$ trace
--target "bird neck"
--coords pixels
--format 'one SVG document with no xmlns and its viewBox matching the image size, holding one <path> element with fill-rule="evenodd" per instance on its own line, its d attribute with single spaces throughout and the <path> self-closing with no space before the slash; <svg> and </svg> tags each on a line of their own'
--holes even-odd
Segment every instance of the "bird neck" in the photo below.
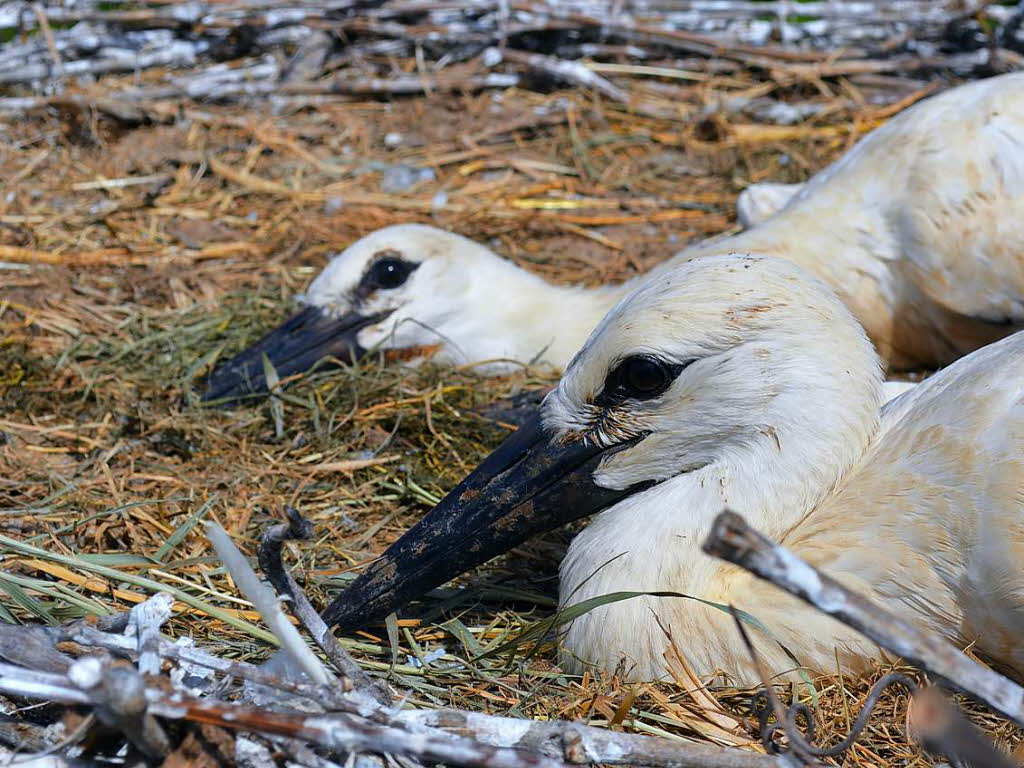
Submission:
<svg viewBox="0 0 1024 768">
<path fill-rule="evenodd" d="M 517 268 L 507 272 L 499 279 L 473 289 L 473 301 L 479 305 L 476 312 L 465 313 L 465 322 L 453 336 L 462 362 L 489 360 L 546 363 L 558 371 L 562 371 L 593 329 L 620 296 L 620 286 L 591 288 L 550 284 L 537 276 Z M 482 373 L 498 373 L 509 367 L 509 362 L 497 362 L 486 366 Z"/>
<path fill-rule="evenodd" d="M 671 590 L 704 597 L 721 571 L 719 563 L 699 551 L 716 516 L 725 509 L 734 509 L 768 537 L 781 538 L 830 494 L 850 468 L 863 457 L 879 426 L 878 385 L 864 384 L 865 395 L 856 400 L 844 400 L 842 388 L 857 389 L 857 385 L 847 380 L 813 398 L 794 393 L 785 422 L 766 426 L 726 450 L 702 468 L 676 476 L 624 500 L 598 515 L 574 540 L 562 568 L 562 600 L 585 585 L 569 602 L 623 590 Z"/>
</svg>

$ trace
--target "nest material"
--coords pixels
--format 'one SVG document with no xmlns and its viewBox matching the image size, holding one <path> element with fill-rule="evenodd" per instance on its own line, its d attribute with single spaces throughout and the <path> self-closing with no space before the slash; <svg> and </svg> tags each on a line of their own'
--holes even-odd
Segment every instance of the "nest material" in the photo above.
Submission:
<svg viewBox="0 0 1024 768">
<path fill-rule="evenodd" d="M 477 413 L 482 405 L 553 382 L 551 371 L 527 369 L 500 379 L 480 380 L 463 371 L 428 367 L 414 371 L 372 359 L 357 368 L 319 372 L 286 391 L 275 408 L 263 401 L 232 411 L 199 409 L 187 395 L 194 381 L 219 358 L 237 351 L 286 314 L 291 300 L 332 253 L 375 228 L 407 220 L 434 223 L 473 237 L 547 279 L 597 285 L 645 271 L 689 242 L 730 228 L 736 194 L 751 181 L 801 181 L 842 153 L 864 132 L 939 85 L 925 80 L 831 79 L 811 73 L 795 81 L 741 64 L 648 73 L 619 58 L 594 69 L 644 110 L 582 90 L 463 92 L 438 89 L 396 101 L 304 97 L 278 102 L 272 115 L 261 102 L 233 104 L 141 102 L 139 121 L 114 112 L 104 97 L 138 87 L 139 79 L 111 77 L 71 91 L 0 127 L 0 328 L 0 554 L 0 620 L 49 624 L 125 610 L 161 589 L 178 600 L 167 632 L 241 661 L 263 661 L 272 639 L 221 568 L 202 533 L 202 521 L 218 521 L 249 554 L 286 505 L 298 507 L 317 527 L 313 542 L 291 546 L 296 576 L 319 606 L 443 495 L 508 432 Z M 481 651 L 503 645 L 554 610 L 558 561 L 571 532 L 563 530 L 534 541 L 410 607 L 396 625 L 367 628 L 342 639 L 366 670 L 412 691 L 411 706 L 458 708 L 533 718 L 582 719 L 639 733 L 678 735 L 721 744 L 755 744 L 746 692 L 720 678 L 706 695 L 685 684 L 625 684 L 613 673 L 572 678 L 555 668 L 551 638 L 475 662 Z M 902 732 L 902 700 L 893 693 L 846 760 L 863 765 L 915 765 L 927 761 Z M 875 676 L 853 680 L 840 674 L 815 681 L 814 705 L 822 741 L 843 733 Z M 803 109 L 795 125 L 764 124 L 754 107 L 764 98 Z M 1021 740 L 1016 729 L 977 709 L 975 719 L 998 741 L 1011 747 Z M 167 74 L 154 68 L 140 77 L 155 88 Z M 414 57 L 394 64 L 415 78 Z"/>
</svg>

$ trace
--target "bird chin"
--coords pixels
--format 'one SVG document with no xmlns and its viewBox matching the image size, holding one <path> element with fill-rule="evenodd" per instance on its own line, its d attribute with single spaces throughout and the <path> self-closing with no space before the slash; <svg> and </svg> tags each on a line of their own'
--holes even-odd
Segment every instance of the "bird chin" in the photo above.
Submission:
<svg viewBox="0 0 1024 768">
<path fill-rule="evenodd" d="M 604 488 L 593 480 L 603 458 L 640 442 L 644 435 L 610 447 L 580 440 L 565 442 L 545 431 L 537 413 L 491 454 L 442 501 L 365 570 L 326 610 L 323 617 L 328 624 L 352 628 L 382 617 L 436 587 L 510 549 L 530 537 L 600 511 L 652 485 L 649 481 L 621 489 Z"/>
</svg>

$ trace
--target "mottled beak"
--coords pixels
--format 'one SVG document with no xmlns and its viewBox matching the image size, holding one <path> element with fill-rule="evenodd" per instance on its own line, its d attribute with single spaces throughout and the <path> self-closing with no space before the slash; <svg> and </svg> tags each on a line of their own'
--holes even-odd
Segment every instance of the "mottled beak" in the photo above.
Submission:
<svg viewBox="0 0 1024 768">
<path fill-rule="evenodd" d="M 206 378 L 206 389 L 201 398 L 202 402 L 227 404 L 266 394 L 268 390 L 264 357 L 269 362 L 281 380 L 306 372 L 326 357 L 344 363 L 352 363 L 366 352 L 358 345 L 357 336 L 359 330 L 382 319 L 382 315 L 366 316 L 351 312 L 338 317 L 332 317 L 316 307 L 307 307 L 266 335 L 259 341 L 219 366 Z"/>
<path fill-rule="evenodd" d="M 385 616 L 415 598 L 506 551 L 533 536 L 601 510 L 642 489 L 640 485 L 618 491 L 597 486 L 592 478 L 603 456 L 637 443 L 642 437 L 607 449 L 585 441 L 562 442 L 544 430 L 539 415 L 534 415 L 490 455 L 442 501 L 365 570 L 326 610 L 323 617 L 328 624 L 351 628 Z"/>
</svg>

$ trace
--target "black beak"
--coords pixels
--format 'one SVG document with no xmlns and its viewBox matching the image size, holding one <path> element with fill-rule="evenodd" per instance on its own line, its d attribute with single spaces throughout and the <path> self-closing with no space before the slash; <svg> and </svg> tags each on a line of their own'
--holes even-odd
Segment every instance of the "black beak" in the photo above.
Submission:
<svg viewBox="0 0 1024 768">
<path fill-rule="evenodd" d="M 351 312 L 333 319 L 317 307 L 307 307 L 257 342 L 220 366 L 208 376 L 202 402 L 229 403 L 268 392 L 264 363 L 265 355 L 281 380 L 307 371 L 323 358 L 332 358 L 344 363 L 352 363 L 366 352 L 357 343 L 358 330 L 382 319 L 382 315 L 366 316 Z"/>
<path fill-rule="evenodd" d="M 526 422 L 433 509 L 365 570 L 324 612 L 325 623 L 350 628 L 384 616 L 456 576 L 508 550 L 532 536 L 599 511 L 640 490 L 640 485 L 618 491 L 597 486 L 592 478 L 603 456 L 637 443 L 642 437 L 607 449 L 584 442 L 561 443 L 543 431 L 538 414 Z"/>
</svg>

